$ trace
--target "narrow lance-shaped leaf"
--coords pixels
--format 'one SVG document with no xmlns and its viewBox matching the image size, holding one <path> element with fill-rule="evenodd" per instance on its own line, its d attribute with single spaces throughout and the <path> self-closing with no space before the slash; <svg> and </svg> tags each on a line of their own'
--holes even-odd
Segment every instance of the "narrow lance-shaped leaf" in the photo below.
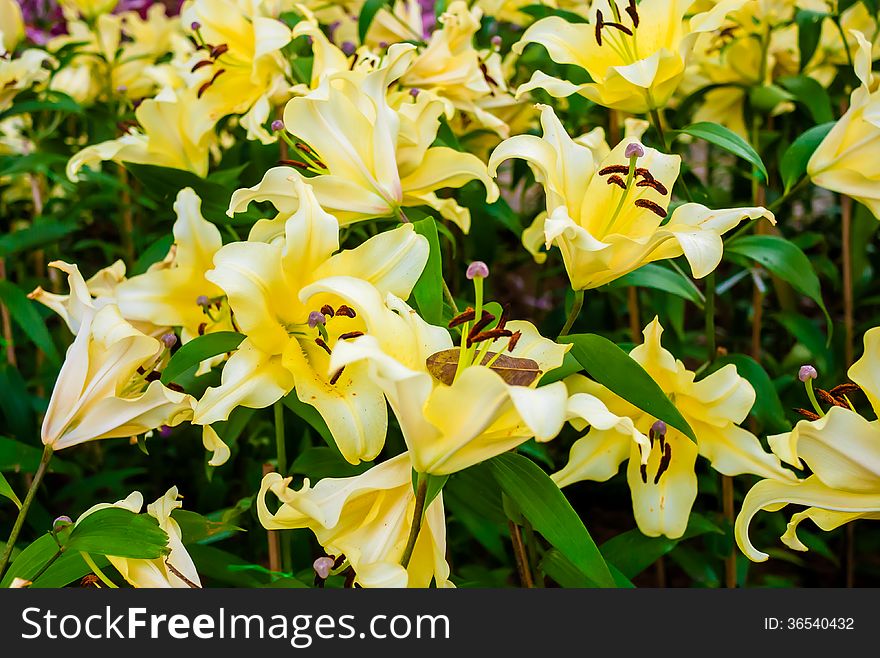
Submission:
<svg viewBox="0 0 880 658">
<path fill-rule="evenodd" d="M 829 340 L 833 329 L 832 321 L 822 298 L 820 282 L 807 256 L 794 243 L 779 236 L 767 235 L 754 235 L 737 238 L 725 246 L 725 253 L 737 255 L 759 263 L 774 275 L 787 282 L 797 291 L 813 300 L 825 315 Z"/>
<path fill-rule="evenodd" d="M 495 479 L 506 495 L 515 502 L 522 514 L 545 539 L 558 550 L 588 578 L 598 587 L 616 587 L 615 581 L 605 561 L 587 529 L 560 489 L 543 470 L 526 457 L 513 453 L 506 453 L 487 462 Z"/>
<path fill-rule="evenodd" d="M 722 125 L 711 122 L 696 122 L 676 132 L 680 134 L 687 134 L 702 139 L 722 148 L 745 160 L 757 168 L 765 182 L 768 178 L 767 170 L 761 158 L 751 145 L 738 135 Z"/>
<path fill-rule="evenodd" d="M 246 336 L 235 332 L 216 332 L 197 337 L 179 348 L 174 354 L 162 373 L 161 381 L 166 384 L 171 382 L 189 369 L 210 358 L 237 349 Z"/>
</svg>

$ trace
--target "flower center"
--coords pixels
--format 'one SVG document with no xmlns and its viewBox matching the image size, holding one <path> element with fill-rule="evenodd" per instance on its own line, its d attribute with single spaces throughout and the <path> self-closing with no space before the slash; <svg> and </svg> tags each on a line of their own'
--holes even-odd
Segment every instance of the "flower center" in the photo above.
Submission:
<svg viewBox="0 0 880 658">
<path fill-rule="evenodd" d="M 600 47 L 605 45 L 615 51 L 622 60 L 629 63 L 639 60 L 636 32 L 640 22 L 636 0 L 628 0 L 628 6 L 624 9 L 625 17 L 614 0 L 606 0 L 614 20 L 607 21 L 601 10 L 597 10 L 595 24 L 595 36 L 597 43 Z M 627 21 L 632 27 L 626 26 Z"/>
</svg>

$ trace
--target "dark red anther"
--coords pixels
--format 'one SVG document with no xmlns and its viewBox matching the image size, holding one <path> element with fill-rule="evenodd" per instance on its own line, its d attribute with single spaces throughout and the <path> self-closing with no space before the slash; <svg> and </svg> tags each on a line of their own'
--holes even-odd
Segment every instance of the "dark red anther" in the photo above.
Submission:
<svg viewBox="0 0 880 658">
<path fill-rule="evenodd" d="M 624 179 L 619 175 L 615 174 L 606 179 L 606 183 L 610 184 L 614 184 L 625 190 L 626 190 L 626 185 Z"/>
<path fill-rule="evenodd" d="M 329 354 L 331 354 L 331 350 L 329 346 L 327 344 L 322 338 L 319 337 L 315 339 L 315 343 Z"/>
<path fill-rule="evenodd" d="M 330 379 L 329 383 L 334 386 L 344 372 L 344 367 L 343 367 L 336 371 Z"/>
<path fill-rule="evenodd" d="M 198 325 L 198 329 L 197 331 L 199 336 L 205 335 L 204 334 L 206 329 L 207 323 L 203 322 Z"/>
<path fill-rule="evenodd" d="M 173 382 L 166 384 L 167 388 L 173 391 L 183 393 L 185 392 L 183 387 L 180 385 Z"/>
<path fill-rule="evenodd" d="M 829 393 L 829 392 L 823 389 L 816 389 L 816 397 L 820 400 L 834 406 L 845 408 L 849 408 L 847 404 Z"/>
<path fill-rule="evenodd" d="M 836 386 L 829 391 L 831 395 L 837 398 L 846 395 L 856 392 L 860 391 L 861 389 L 859 385 L 852 383 L 848 382 Z"/>
<path fill-rule="evenodd" d="M 160 373 L 156 372 L 157 371 L 153 371 L 149 373 L 145 376 L 145 381 L 150 382 L 159 380 L 161 377 Z"/>
<path fill-rule="evenodd" d="M 666 443 L 665 449 L 661 458 L 657 473 L 656 474 L 654 480 L 654 485 L 658 484 L 661 477 L 668 469 L 671 461 L 671 445 Z"/>
<path fill-rule="evenodd" d="M 640 465 L 640 473 L 643 484 L 647 484 L 647 465 L 643 463 L 641 464 Z"/>
<path fill-rule="evenodd" d="M 311 167 L 307 163 L 297 160 L 283 159 L 278 161 L 278 165 L 289 166 L 301 169 L 308 169 Z"/>
<path fill-rule="evenodd" d="M 608 22 L 603 25 L 610 27 L 613 27 L 626 34 L 629 36 L 633 36 L 633 32 L 627 27 L 619 23 L 613 22 Z"/>
<path fill-rule="evenodd" d="M 603 16 L 601 10 L 597 10 L 596 20 L 595 35 L 598 46 L 602 46 L 601 31 L 604 24 L 603 21 Z"/>
<path fill-rule="evenodd" d="M 509 319 L 510 309 L 510 303 L 505 303 L 502 308 L 502 313 L 498 322 L 496 326 L 501 329 L 505 328 L 506 325 Z"/>
<path fill-rule="evenodd" d="M 629 0 L 629 4 L 625 11 L 630 17 L 632 21 L 634 29 L 639 27 L 639 17 L 635 0 Z"/>
<path fill-rule="evenodd" d="M 475 309 L 471 307 L 467 307 L 464 311 L 450 320 L 448 324 L 448 328 L 453 328 L 460 325 L 470 321 L 474 319 L 475 315 Z"/>
<path fill-rule="evenodd" d="M 819 419 L 820 417 L 818 414 L 810 410 L 805 409 L 801 408 L 793 408 L 793 411 L 806 419 L 810 421 L 814 421 Z"/>
<path fill-rule="evenodd" d="M 199 69 L 204 67 L 213 65 L 213 62 L 209 60 L 202 60 L 193 65 L 190 72 L 194 72 Z"/>
<path fill-rule="evenodd" d="M 511 335 L 508 342 L 507 351 L 512 352 L 515 348 L 522 335 L 522 332 L 518 330 Z"/>
<path fill-rule="evenodd" d="M 598 174 L 602 176 L 610 174 L 628 174 L 629 171 L 629 167 L 625 165 L 609 165 L 599 170 Z"/>
<path fill-rule="evenodd" d="M 650 187 L 654 189 L 662 195 L 668 195 L 668 189 L 659 181 L 653 178 L 649 179 L 644 179 L 637 182 L 636 185 L 638 187 Z"/>
<path fill-rule="evenodd" d="M 331 318 L 335 316 L 335 312 L 329 304 L 326 304 L 321 307 L 320 311 L 326 316 Z"/>
<path fill-rule="evenodd" d="M 472 336 L 469 335 L 465 346 L 470 347 L 475 343 L 479 343 L 488 340 L 493 340 L 504 337 L 511 337 L 513 334 L 510 330 L 497 328 L 482 332 Z"/>
<path fill-rule="evenodd" d="M 143 375 L 146 373 L 146 369 L 142 366 L 138 366 L 138 367 L 136 370 L 136 371 L 139 375 Z"/>
<path fill-rule="evenodd" d="M 346 305 L 340 305 L 336 310 L 336 315 L 341 316 L 352 318 L 356 318 L 356 312 L 350 307 Z"/>
<path fill-rule="evenodd" d="M 650 210 L 662 218 L 665 218 L 668 212 L 656 203 L 650 200 L 644 199 L 637 199 L 633 204 L 638 207 L 643 208 Z"/>
<path fill-rule="evenodd" d="M 353 331 L 351 332 L 344 333 L 339 336 L 339 340 L 346 340 L 356 338 L 364 335 L 364 332 L 360 331 Z"/>
<path fill-rule="evenodd" d="M 220 44 L 220 45 L 213 47 L 210 52 L 211 59 L 216 59 L 225 53 L 229 50 L 229 46 L 226 44 Z"/>
<path fill-rule="evenodd" d="M 470 330 L 468 335 L 469 339 L 470 337 L 479 333 L 495 319 L 494 315 L 483 310 L 480 318 L 473 326 Z"/>
</svg>

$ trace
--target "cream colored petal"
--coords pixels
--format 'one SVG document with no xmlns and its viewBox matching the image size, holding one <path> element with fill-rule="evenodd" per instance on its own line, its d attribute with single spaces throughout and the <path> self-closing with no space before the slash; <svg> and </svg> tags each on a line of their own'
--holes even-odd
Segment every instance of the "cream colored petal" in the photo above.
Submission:
<svg viewBox="0 0 880 658">
<path fill-rule="evenodd" d="M 876 413 L 880 414 L 880 327 L 876 327 L 867 331 L 864 335 L 864 351 L 862 357 L 852 365 L 848 371 L 848 375 L 852 381 L 859 385 L 871 404 Z"/>
<path fill-rule="evenodd" d="M 381 389 L 369 376 L 367 364 L 355 364 L 347 366 L 334 384 L 329 383 L 330 374 L 316 371 L 314 365 L 310 362 L 299 343 L 293 340 L 284 355 L 284 365 L 293 374 L 296 394 L 301 401 L 316 408 L 326 422 L 337 446 L 345 459 L 353 464 L 374 459 L 383 448 L 387 429 L 387 409 L 385 399 Z"/>
<path fill-rule="evenodd" d="M 849 513 L 876 513 L 880 508 L 880 493 L 875 492 L 855 493 L 831 488 L 822 483 L 817 477 L 813 476 L 795 484 L 772 480 L 764 480 L 755 485 L 747 494 L 735 522 L 735 537 L 740 550 L 752 561 L 761 562 L 766 561 L 769 555 L 756 549 L 749 540 L 748 531 L 752 519 L 759 510 L 777 511 L 789 504 L 795 504 L 821 508 L 825 510 Z"/>
<path fill-rule="evenodd" d="M 633 444 L 627 470 L 627 478 L 632 494 L 635 518 L 641 533 L 651 537 L 664 535 L 673 539 L 681 537 L 686 530 L 691 509 L 697 494 L 697 478 L 694 470 L 698 447 L 684 435 L 670 433 L 665 440 L 671 448 L 671 458 L 668 469 L 655 482 L 660 460 L 659 450 L 653 450 L 646 467 L 647 482 L 643 482 L 641 475 L 638 448 Z"/>
<path fill-rule="evenodd" d="M 216 467 L 225 463 L 229 458 L 231 453 L 229 448 L 210 425 L 204 425 L 202 436 L 203 445 L 206 450 L 212 453 L 212 456 L 208 463 L 211 466 Z"/>
<path fill-rule="evenodd" d="M 498 187 L 490 177 L 486 165 L 475 155 L 458 151 L 447 147 L 438 146 L 430 148 L 426 151 L 418 169 L 408 174 L 400 182 L 404 195 L 411 194 L 415 196 L 449 187 L 458 188 L 472 180 L 479 180 L 486 189 L 486 202 L 491 203 L 498 199 L 499 193 Z"/>
<path fill-rule="evenodd" d="M 516 99 L 520 99 L 527 93 L 535 89 L 542 89 L 554 98 L 565 98 L 579 92 L 583 92 L 590 85 L 577 85 L 568 81 L 553 77 L 546 74 L 537 69 L 532 75 L 529 81 L 519 86 L 516 91 L 515 95 Z"/>
<path fill-rule="evenodd" d="M 372 284 L 383 296 L 389 292 L 403 299 L 408 298 L 415 284 L 421 275 L 429 255 L 429 247 L 427 239 L 416 233 L 411 225 L 404 225 L 395 229 L 381 233 L 367 240 L 357 247 L 343 251 L 335 255 L 314 272 L 314 280 L 337 276 L 350 276 L 364 280 Z"/>
<path fill-rule="evenodd" d="M 823 531 L 831 531 L 849 522 L 860 518 L 873 519 L 880 519 L 880 512 L 845 512 L 824 510 L 820 508 L 812 507 L 792 516 L 787 526 L 786 531 L 780 538 L 785 545 L 793 550 L 807 551 L 808 547 L 797 537 L 797 530 L 800 523 L 809 518 Z"/>
<path fill-rule="evenodd" d="M 801 459 L 811 468 L 817 478 L 830 487 L 865 493 L 880 491 L 880 421 L 870 422 L 851 410 L 839 407 L 832 407 L 825 416 L 815 421 L 799 421 L 791 433 L 768 437 L 771 448 L 782 460 L 802 469 Z"/>
<path fill-rule="evenodd" d="M 196 405 L 193 424 L 206 425 L 226 419 L 235 407 L 264 408 L 269 406 L 291 391 L 294 385 L 293 375 L 282 365 L 281 356 L 266 354 L 253 345 L 250 339 L 246 338 L 225 364 L 221 376 L 221 385 L 217 387 L 209 387 Z"/>
<path fill-rule="evenodd" d="M 790 471 L 782 466 L 778 457 L 771 453 L 765 452 L 756 436 L 744 429 L 732 424 L 720 428 L 691 421 L 691 426 L 698 438 L 699 454 L 711 461 L 713 468 L 723 474 L 729 476 L 752 474 L 767 478 L 790 480 L 797 480 L 796 476 Z"/>
<path fill-rule="evenodd" d="M 618 471 L 621 463 L 630 456 L 630 437 L 613 429 L 605 431 L 592 428 L 589 433 L 575 442 L 570 451 L 568 461 L 562 469 L 551 476 L 560 488 L 585 480 L 603 482 L 614 476 Z"/>
</svg>

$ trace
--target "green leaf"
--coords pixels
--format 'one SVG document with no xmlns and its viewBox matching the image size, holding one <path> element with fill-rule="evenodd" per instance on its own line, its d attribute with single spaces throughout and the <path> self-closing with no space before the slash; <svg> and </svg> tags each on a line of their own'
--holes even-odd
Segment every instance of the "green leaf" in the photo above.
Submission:
<svg viewBox="0 0 880 658">
<path fill-rule="evenodd" d="M 34 411 L 25 381 L 17 368 L 4 362 L 0 366 L 0 410 L 5 420 L 4 429 L 20 440 L 31 441 L 39 432 Z"/>
<path fill-rule="evenodd" d="M 787 148 L 780 161 L 780 172 L 786 193 L 806 174 L 808 162 L 817 148 L 834 126 L 835 122 L 829 122 L 811 128 L 802 134 Z"/>
<path fill-rule="evenodd" d="M 412 223 L 416 232 L 426 238 L 429 244 L 429 257 L 424 269 L 415 285 L 412 293 L 421 316 L 430 324 L 443 325 L 443 278 L 439 240 L 436 222 L 432 216 Z"/>
<path fill-rule="evenodd" d="M 809 112 L 813 120 L 818 124 L 833 122 L 834 117 L 830 98 L 825 88 L 813 78 L 805 75 L 780 78 L 779 84 L 791 93 Z"/>
<path fill-rule="evenodd" d="M 387 0 L 366 0 L 361 9 L 358 19 L 358 33 L 360 42 L 365 43 L 367 34 L 376 14 L 387 4 Z"/>
<path fill-rule="evenodd" d="M 766 167 L 758 154 L 748 142 L 738 135 L 722 125 L 711 122 L 697 122 L 677 131 L 678 134 L 687 134 L 704 140 L 722 148 L 752 164 L 760 173 L 766 182 L 768 178 Z"/>
<path fill-rule="evenodd" d="M 8 233 L 0 238 L 0 257 L 7 257 L 20 252 L 49 246 L 79 228 L 76 224 L 51 221 L 38 221 L 24 229 Z"/>
<path fill-rule="evenodd" d="M 494 477 L 506 495 L 514 501 L 524 516 L 541 535 L 567 558 L 588 578 L 598 587 L 615 587 L 615 582 L 603 557 L 580 518 L 553 480 L 539 467 L 526 457 L 513 453 L 505 453 L 487 462 Z"/>
<path fill-rule="evenodd" d="M 134 559 L 156 559 L 170 552 L 167 546 L 169 538 L 165 531 L 160 528 L 155 518 L 145 514 L 136 514 L 128 510 L 116 507 L 110 507 L 93 512 L 80 521 L 73 529 L 64 545 L 65 552 L 72 551 Z"/>
<path fill-rule="evenodd" d="M 529 5 L 519 8 L 520 11 L 534 17 L 536 20 L 550 16 L 558 16 L 570 23 L 587 23 L 588 19 L 576 13 L 562 9 L 553 8 L 542 4 Z"/>
<path fill-rule="evenodd" d="M 18 554 L 10 565 L 0 584 L 0 589 L 8 588 L 14 578 L 21 578 L 25 580 L 33 580 L 35 575 L 59 552 L 59 548 L 54 538 L 49 534 L 44 534 L 29 545 Z"/>
<path fill-rule="evenodd" d="M 316 481 L 326 478 L 336 478 L 349 477 L 361 474 L 372 466 L 372 462 L 363 462 L 357 465 L 353 465 L 346 461 L 336 449 L 326 446 L 310 447 L 299 453 L 290 468 L 290 473 L 308 476 L 311 480 Z"/>
<path fill-rule="evenodd" d="M 344 459 L 339 451 L 334 438 L 322 416 L 314 407 L 299 400 L 295 392 L 282 398 L 283 404 L 295 414 L 311 426 L 324 440 L 330 449 L 336 452 L 340 459 Z"/>
<path fill-rule="evenodd" d="M 559 381 L 571 375 L 582 371 L 583 367 L 570 351 L 565 353 L 562 365 L 558 368 L 553 369 L 544 374 L 539 381 L 538 386 L 542 386 Z"/>
<path fill-rule="evenodd" d="M 23 505 L 4 476 L 0 472 L 0 495 L 12 501 L 16 506 L 20 510 Z"/>
<path fill-rule="evenodd" d="M 60 112 L 81 114 L 84 110 L 75 100 L 68 95 L 58 91 L 51 90 L 46 92 L 46 100 L 29 100 L 16 103 L 4 111 L 0 113 L 0 120 L 16 115 L 23 114 L 30 114 L 35 112 L 48 110 Z"/>
<path fill-rule="evenodd" d="M 769 272 L 790 284 L 797 291 L 813 300 L 823 312 L 826 320 L 829 340 L 833 329 L 832 321 L 822 298 L 820 282 L 807 256 L 792 242 L 781 237 L 770 235 L 752 235 L 737 238 L 725 246 L 725 253 L 738 255 L 756 262 L 765 267 Z"/>
<path fill-rule="evenodd" d="M 425 510 L 441 491 L 449 479 L 449 475 L 436 475 L 426 474 L 427 481 L 427 485 L 425 503 Z M 418 473 L 413 469 L 411 474 L 413 491 L 415 494 L 417 491 L 417 485 Z"/>
<path fill-rule="evenodd" d="M 670 552 L 680 541 L 708 533 L 714 533 L 723 534 L 723 530 L 704 517 L 697 513 L 691 513 L 687 528 L 683 536 L 677 539 L 671 539 L 665 536 L 657 537 L 648 537 L 644 535 L 637 529 L 625 532 L 603 543 L 600 549 L 610 563 L 616 566 L 626 578 L 633 578 L 653 563 L 660 557 Z"/>
<path fill-rule="evenodd" d="M 251 566 L 249 562 L 233 554 L 213 546 L 200 544 L 193 544 L 186 548 L 193 560 L 200 575 L 225 585 L 252 588 L 261 587 L 268 583 L 268 578 L 257 578 L 253 571 L 241 569 L 241 567 Z"/>
<path fill-rule="evenodd" d="M 32 302 L 17 286 L 7 280 L 0 280 L 0 301 L 5 304 L 12 318 L 25 334 L 37 347 L 43 351 L 51 362 L 57 364 L 61 359 L 42 318 L 35 308 L 36 302 Z"/>
<path fill-rule="evenodd" d="M 602 336 L 591 334 L 577 334 L 560 337 L 560 342 L 573 344 L 572 352 L 592 378 L 643 411 L 677 429 L 696 442 L 694 432 L 675 406 L 656 382 L 642 367 L 617 345 Z"/>
<path fill-rule="evenodd" d="M 561 553 L 556 549 L 550 549 L 544 556 L 540 564 L 541 569 L 556 582 L 563 587 L 570 588 L 589 588 L 597 586 L 591 580 L 584 575 Z M 622 588 L 634 588 L 633 583 L 613 565 L 609 563 L 608 566 L 617 587 Z"/>
<path fill-rule="evenodd" d="M 191 368 L 196 366 L 203 361 L 217 355 L 236 350 L 245 337 L 245 336 L 236 332 L 216 332 L 197 337 L 176 350 L 162 374 L 161 380 L 163 384 L 167 384 Z"/>
<path fill-rule="evenodd" d="M 742 354 L 730 354 L 716 360 L 714 365 L 719 368 L 731 363 L 735 365 L 739 374 L 750 382 L 756 393 L 756 398 L 750 414 L 762 425 L 765 432 L 770 433 L 779 433 L 788 431 L 792 428 L 786 418 L 785 412 L 777 391 L 770 377 L 762 366 L 750 356 Z"/>
<path fill-rule="evenodd" d="M 30 588 L 60 588 L 79 580 L 92 572 L 91 566 L 87 565 L 79 552 L 63 553 L 37 578 L 33 582 Z M 105 556 L 95 555 L 91 558 L 98 568 L 103 569 L 109 565 L 109 561 Z"/>
<path fill-rule="evenodd" d="M 178 524 L 181 530 L 182 541 L 187 544 L 209 540 L 215 540 L 224 536 L 229 536 L 236 532 L 243 531 L 243 529 L 230 523 L 212 519 L 190 510 L 177 509 L 172 512 L 172 517 Z"/>
<path fill-rule="evenodd" d="M 664 266 L 653 263 L 649 263 L 609 284 L 608 288 L 614 289 L 631 286 L 645 287 L 658 290 L 672 294 L 687 300 L 702 308 L 704 301 L 698 290 L 690 281 L 677 272 Z"/>
<path fill-rule="evenodd" d="M 814 54 L 819 43 L 822 29 L 822 23 L 829 14 L 798 8 L 795 18 L 798 28 L 798 41 L 800 69 L 802 71 L 808 65 Z"/>
<path fill-rule="evenodd" d="M 42 449 L 4 437 L 0 437 L 0 472 L 34 472 L 38 467 L 42 454 Z M 54 455 L 48 466 L 48 472 L 54 472 L 75 475 L 79 474 L 79 468 L 75 465 L 64 461 Z"/>
</svg>

